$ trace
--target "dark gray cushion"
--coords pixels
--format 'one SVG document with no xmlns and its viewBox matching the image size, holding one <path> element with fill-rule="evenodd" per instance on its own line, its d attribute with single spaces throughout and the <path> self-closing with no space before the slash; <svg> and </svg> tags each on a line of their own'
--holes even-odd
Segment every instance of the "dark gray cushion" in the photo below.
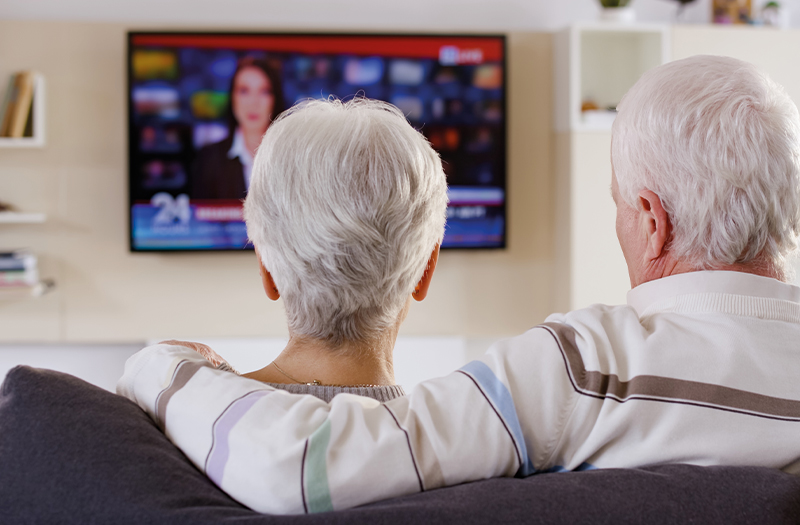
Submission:
<svg viewBox="0 0 800 525">
<path fill-rule="evenodd" d="M 174 447 L 143 412 L 131 402 L 66 374 L 19 366 L 10 371 L 0 390 L 0 522 L 7 524 L 95 523 L 134 524 L 180 524 L 233 523 L 246 525 L 296 523 L 386 524 L 419 522 L 462 523 L 528 522 L 533 523 L 800 523 L 800 479 L 771 469 L 673 465 L 636 469 L 536 475 L 525 479 L 495 479 L 394 499 L 351 510 L 318 515 L 281 517 L 260 515 L 243 507 L 219 490 Z"/>
<path fill-rule="evenodd" d="M 3 523 L 213 523 L 228 517 L 254 517 L 253 523 L 271 522 L 234 502 L 193 466 L 188 460 L 158 429 L 147 415 L 133 403 L 67 374 L 17 366 L 9 372 L 0 390 L 0 503 Z"/>
</svg>

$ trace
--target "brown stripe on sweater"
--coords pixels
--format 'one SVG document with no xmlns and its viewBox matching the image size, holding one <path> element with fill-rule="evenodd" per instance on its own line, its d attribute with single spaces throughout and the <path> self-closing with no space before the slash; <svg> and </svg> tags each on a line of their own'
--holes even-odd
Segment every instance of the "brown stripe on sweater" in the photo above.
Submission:
<svg viewBox="0 0 800 525">
<path fill-rule="evenodd" d="M 771 419 L 791 421 L 800 421 L 800 401 L 769 396 L 743 390 L 707 383 L 659 376 L 645 375 L 635 376 L 627 381 L 622 381 L 616 374 L 604 374 L 598 371 L 587 371 L 576 342 L 576 333 L 574 329 L 561 323 L 544 323 L 536 328 L 543 328 L 551 334 L 557 343 L 562 354 L 572 386 L 580 394 L 603 399 L 607 398 L 620 402 L 637 399 L 687 404 L 751 415 Z"/>
</svg>

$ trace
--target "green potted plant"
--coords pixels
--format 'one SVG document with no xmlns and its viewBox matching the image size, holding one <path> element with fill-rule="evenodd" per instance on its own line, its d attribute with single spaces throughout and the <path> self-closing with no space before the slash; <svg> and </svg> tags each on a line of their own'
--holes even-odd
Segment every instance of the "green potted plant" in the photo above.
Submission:
<svg viewBox="0 0 800 525">
<path fill-rule="evenodd" d="M 763 6 L 761 10 L 761 21 L 764 25 L 783 28 L 788 28 L 790 24 L 788 18 L 786 9 L 782 7 L 782 3 L 775 1 L 768 1 Z"/>
<path fill-rule="evenodd" d="M 635 21 L 635 13 L 630 5 L 630 0 L 599 0 L 602 7 L 601 15 L 601 19 L 606 20 L 620 22 L 631 22 Z"/>
</svg>

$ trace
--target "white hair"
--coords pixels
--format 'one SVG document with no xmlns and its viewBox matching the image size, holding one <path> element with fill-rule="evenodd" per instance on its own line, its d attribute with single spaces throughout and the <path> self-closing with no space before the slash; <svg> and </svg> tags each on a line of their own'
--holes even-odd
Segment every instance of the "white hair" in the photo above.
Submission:
<svg viewBox="0 0 800 525">
<path fill-rule="evenodd" d="M 800 230 L 800 121 L 797 108 L 782 88 L 751 64 L 728 57 L 714 56 L 695 56 L 660 66 L 646 73 L 621 100 L 612 131 L 612 159 L 621 197 L 632 207 L 640 190 L 649 189 L 659 196 L 674 228 L 669 246 L 675 257 L 698 268 L 711 268 L 730 264 L 767 263 L 785 275 L 790 272 L 785 259 L 797 249 Z"/>
<path fill-rule="evenodd" d="M 447 186 L 440 159 L 425 138 L 409 124 L 400 110 L 388 103 L 359 98 L 344 102 L 334 99 L 307 101 L 286 111 L 269 126 L 256 155 L 244 211 L 248 234 L 284 300 L 291 333 L 325 340 L 337 346 L 346 341 L 366 341 L 397 322 L 401 311 L 423 273 L 433 250 L 443 237 L 447 203 Z"/>
</svg>

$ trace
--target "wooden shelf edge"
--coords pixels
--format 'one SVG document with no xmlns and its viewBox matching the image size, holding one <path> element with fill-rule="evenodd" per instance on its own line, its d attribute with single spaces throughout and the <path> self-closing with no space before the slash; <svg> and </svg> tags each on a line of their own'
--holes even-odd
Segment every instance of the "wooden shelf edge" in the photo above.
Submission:
<svg viewBox="0 0 800 525">
<path fill-rule="evenodd" d="M 34 77 L 34 93 L 32 102 L 33 108 L 33 137 L 0 137 L 0 148 L 41 148 L 46 145 L 45 136 L 45 81 L 42 75 L 37 73 Z"/>
</svg>

